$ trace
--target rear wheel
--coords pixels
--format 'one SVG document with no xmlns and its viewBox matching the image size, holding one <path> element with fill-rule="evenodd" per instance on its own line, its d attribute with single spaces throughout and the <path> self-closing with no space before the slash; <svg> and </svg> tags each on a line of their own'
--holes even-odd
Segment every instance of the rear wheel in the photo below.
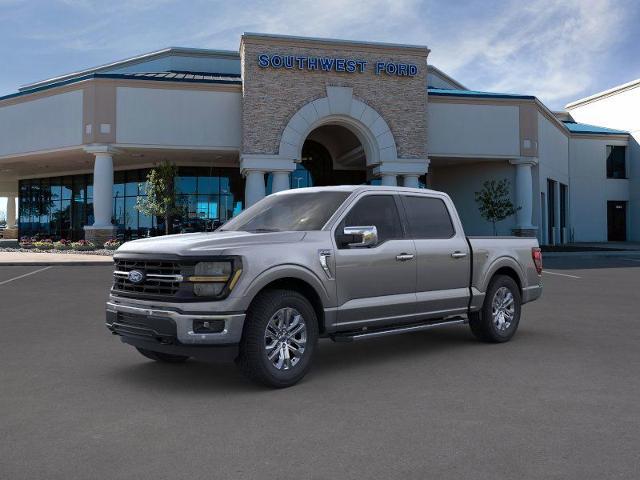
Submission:
<svg viewBox="0 0 640 480">
<path fill-rule="evenodd" d="M 188 356 L 176 355 L 159 352 L 149 350 L 141 348 L 136 347 L 139 353 L 148 358 L 159 362 L 172 363 L 180 363 L 184 362 L 190 358 Z"/>
<path fill-rule="evenodd" d="M 289 290 L 269 290 L 262 293 L 255 299 L 247 313 L 237 362 L 244 374 L 253 380 L 265 385 L 276 388 L 282 388 L 294 385 L 307 373 L 316 347 L 318 336 L 318 324 L 314 309 L 306 298 L 298 292 Z"/>
<path fill-rule="evenodd" d="M 475 336 L 481 341 L 496 343 L 506 342 L 512 338 L 518 328 L 521 312 L 521 295 L 517 284 L 510 276 L 499 275 L 491 279 L 481 311 L 470 314 L 469 319 L 470 328 Z"/>
</svg>

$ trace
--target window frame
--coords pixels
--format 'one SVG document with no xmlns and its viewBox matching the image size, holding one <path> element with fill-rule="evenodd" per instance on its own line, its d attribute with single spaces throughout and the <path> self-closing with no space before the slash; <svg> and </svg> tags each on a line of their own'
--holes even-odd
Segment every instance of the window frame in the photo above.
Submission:
<svg viewBox="0 0 640 480">
<path fill-rule="evenodd" d="M 392 240 L 408 240 L 406 227 L 406 223 L 402 206 L 396 192 L 386 191 L 365 191 L 358 195 L 350 202 L 344 204 L 344 209 L 335 220 L 331 229 L 331 236 L 335 244 L 335 248 L 339 250 L 354 250 L 348 247 L 341 247 L 337 240 L 337 236 L 344 228 L 343 222 L 353 209 L 357 206 L 359 202 L 367 197 L 374 196 L 390 196 L 394 202 L 398 216 L 400 227 L 401 236 L 399 238 L 387 239 L 367 249 L 374 249 Z"/>
<path fill-rule="evenodd" d="M 629 176 L 628 163 L 628 149 L 626 145 L 619 145 L 607 144 L 605 147 L 605 178 L 609 180 L 628 180 Z M 624 152 L 623 158 L 624 166 L 623 176 L 619 177 L 609 175 L 609 159 L 610 155 L 609 150 L 613 150 L 615 148 L 622 148 Z M 612 167 L 612 173 L 615 171 Z"/>
<path fill-rule="evenodd" d="M 454 238 L 458 235 L 458 230 L 455 223 L 448 204 L 445 201 L 443 197 L 435 195 L 405 193 L 401 193 L 398 195 L 404 211 L 404 218 L 406 222 L 406 232 L 407 238 L 414 240 L 448 240 Z M 452 234 L 447 237 L 432 237 L 412 236 L 409 222 L 408 209 L 405 201 L 405 197 L 424 198 L 439 201 L 443 204 L 444 208 L 449 220 L 452 230 Z"/>
</svg>

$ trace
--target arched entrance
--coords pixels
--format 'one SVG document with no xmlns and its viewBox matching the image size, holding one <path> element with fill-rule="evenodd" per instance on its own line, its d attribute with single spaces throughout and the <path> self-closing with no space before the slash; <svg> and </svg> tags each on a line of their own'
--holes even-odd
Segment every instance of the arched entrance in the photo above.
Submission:
<svg viewBox="0 0 640 480">
<path fill-rule="evenodd" d="M 300 182 L 300 171 L 305 170 L 308 175 L 307 183 L 311 186 L 321 186 L 355 184 L 364 184 L 367 180 L 366 155 L 359 139 L 347 128 L 339 125 L 327 124 L 314 129 L 307 137 L 303 144 L 299 166 L 296 171 L 298 175 L 293 175 L 292 187 L 296 188 Z"/>
<path fill-rule="evenodd" d="M 364 102 L 354 97 L 351 87 L 326 86 L 327 96 L 307 103 L 292 115 L 281 134 L 277 153 L 245 153 L 241 155 L 240 169 L 246 180 L 245 201 L 247 206 L 251 206 L 267 194 L 287 189 L 315 185 L 360 184 L 369 181 L 386 185 L 419 186 L 418 178 L 427 171 L 428 163 L 427 159 L 399 158 L 394 136 L 384 118 Z M 268 176 L 265 188 L 265 172 Z"/>
</svg>

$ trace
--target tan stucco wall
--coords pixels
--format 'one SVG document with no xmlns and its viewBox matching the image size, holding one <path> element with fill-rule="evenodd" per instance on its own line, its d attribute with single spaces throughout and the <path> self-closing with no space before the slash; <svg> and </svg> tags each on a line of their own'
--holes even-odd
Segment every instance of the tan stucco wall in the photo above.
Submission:
<svg viewBox="0 0 640 480">
<path fill-rule="evenodd" d="M 353 96 L 378 112 L 388 124 L 394 137 L 399 158 L 426 158 L 427 59 L 428 49 L 424 48 L 393 46 L 375 46 L 370 44 L 323 42 L 292 38 L 274 40 L 268 37 L 244 36 L 241 45 L 241 55 L 243 78 L 242 151 L 246 154 L 277 154 L 283 130 L 294 113 L 311 101 L 328 96 L 326 86 L 353 87 Z M 258 55 L 263 53 L 287 55 L 360 59 L 369 62 L 364 73 L 346 73 L 278 68 L 261 68 L 258 64 Z M 416 64 L 419 69 L 414 77 L 375 74 L 376 61 Z"/>
</svg>

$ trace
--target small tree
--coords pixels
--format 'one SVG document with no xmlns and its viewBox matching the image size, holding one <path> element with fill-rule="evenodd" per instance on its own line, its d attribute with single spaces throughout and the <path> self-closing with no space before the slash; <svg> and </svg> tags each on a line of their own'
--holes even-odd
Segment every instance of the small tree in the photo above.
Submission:
<svg viewBox="0 0 640 480">
<path fill-rule="evenodd" d="M 510 194 L 509 183 L 507 179 L 498 181 L 492 180 L 484 182 L 482 190 L 475 193 L 475 200 L 478 205 L 481 216 L 493 224 L 493 234 L 497 235 L 496 223 L 505 219 L 515 214 L 520 207 L 516 208 L 511 201 Z"/>
<path fill-rule="evenodd" d="M 141 185 L 141 189 L 145 188 L 146 192 L 146 196 L 138 196 L 136 209 L 146 215 L 163 217 L 165 225 L 165 234 L 169 234 L 169 222 L 172 216 L 181 214 L 182 210 L 177 203 L 177 197 L 174 180 L 178 173 L 177 167 L 173 164 L 167 161 L 163 161 L 148 173 L 146 186 Z"/>
</svg>

